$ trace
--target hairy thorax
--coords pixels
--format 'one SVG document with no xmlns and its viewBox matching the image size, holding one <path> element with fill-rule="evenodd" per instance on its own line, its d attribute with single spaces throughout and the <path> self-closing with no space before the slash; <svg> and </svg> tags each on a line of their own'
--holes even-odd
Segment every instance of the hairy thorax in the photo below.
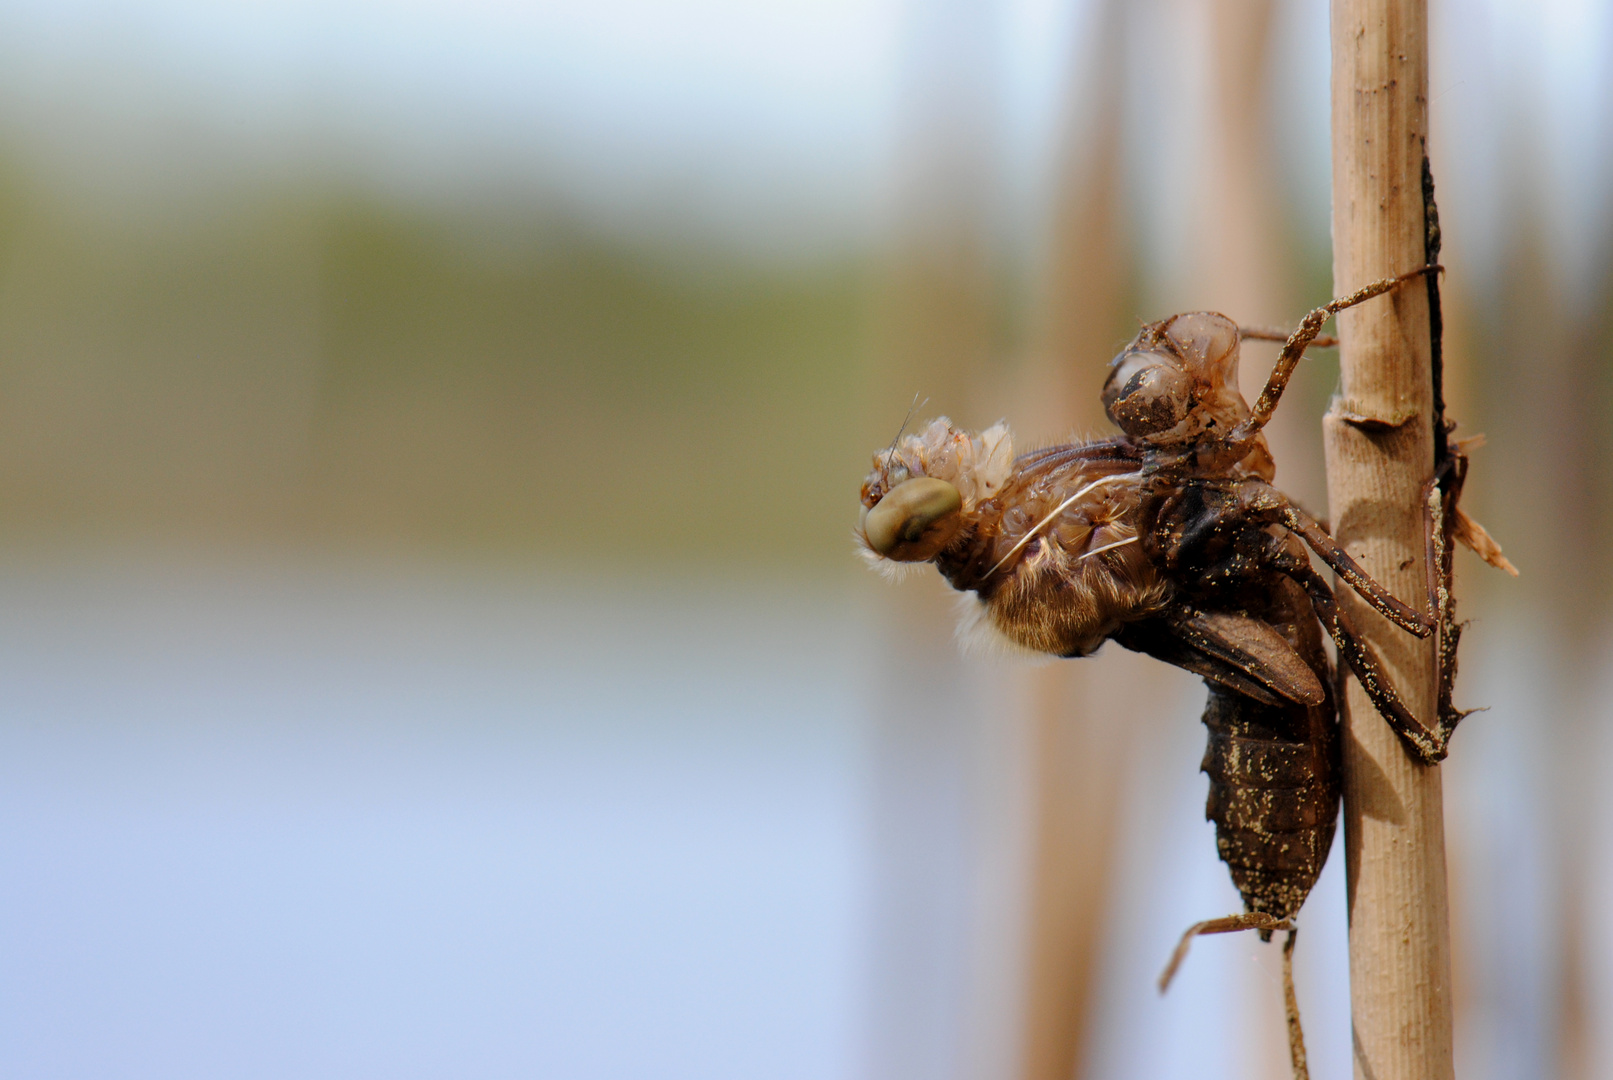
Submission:
<svg viewBox="0 0 1613 1080">
<path fill-rule="evenodd" d="M 1137 542 L 1136 515 L 1139 491 L 1137 476 L 1077 460 L 1061 468 L 1037 470 L 1023 458 L 994 506 L 985 507 L 974 536 L 936 559 L 939 569 L 955 587 L 975 592 L 979 608 L 974 621 L 1022 649 L 1063 656 L 1088 655 L 1125 622 L 1156 612 L 1168 599 L 1171 587 L 1158 574 Z"/>
<path fill-rule="evenodd" d="M 864 507 L 876 506 L 889 491 L 919 477 L 943 480 L 958 489 L 959 510 L 945 517 L 946 525 L 896 543 L 897 557 L 930 559 L 955 588 L 975 595 L 974 609 L 966 618 L 966 629 L 993 634 L 1015 648 L 1063 656 L 1088 655 L 1123 623 L 1154 613 L 1167 601 L 1171 590 L 1138 544 L 1137 513 L 1142 481 L 1137 454 L 1113 439 L 1053 447 L 1014 457 L 1009 432 L 1000 426 L 979 434 L 960 431 L 942 417 L 878 457 L 864 488 Z"/>
</svg>

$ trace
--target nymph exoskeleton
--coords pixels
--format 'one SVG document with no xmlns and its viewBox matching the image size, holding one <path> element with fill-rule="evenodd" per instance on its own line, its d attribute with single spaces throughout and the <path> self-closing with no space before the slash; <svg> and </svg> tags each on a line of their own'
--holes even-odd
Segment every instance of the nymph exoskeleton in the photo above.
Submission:
<svg viewBox="0 0 1613 1080">
<path fill-rule="evenodd" d="M 1426 608 L 1414 611 L 1372 580 L 1317 522 L 1271 485 L 1273 461 L 1262 433 L 1300 359 L 1328 317 L 1438 268 L 1428 267 L 1374 284 L 1309 313 L 1287 341 L 1253 410 L 1236 389 L 1240 328 L 1219 313 L 1189 313 L 1147 325 L 1113 363 L 1102 394 L 1106 412 L 1124 434 L 1117 438 L 1048 448 L 1014 457 L 1006 427 L 966 434 L 942 418 L 878 455 L 863 488 L 859 537 L 875 560 L 932 561 L 955 588 L 976 594 L 975 619 L 1019 647 L 1060 656 L 1085 656 L 1109 639 L 1204 676 L 1211 693 L 1203 719 L 1211 731 L 1203 768 L 1211 777 L 1207 816 L 1216 822 L 1218 849 L 1245 901 L 1246 913 L 1192 927 L 1162 981 L 1163 988 L 1193 933 L 1286 929 L 1285 973 L 1293 944 L 1293 919 L 1319 875 L 1333 837 L 1341 788 L 1334 678 L 1321 638 L 1324 629 L 1381 714 L 1424 762 L 1441 760 L 1460 713 L 1443 709 L 1431 728 L 1410 714 L 1309 558 L 1307 546 L 1372 607 L 1411 634 L 1425 638 L 1444 622 L 1446 591 L 1431 572 Z M 1500 566 L 1499 548 L 1453 504 L 1465 463 L 1454 443 L 1449 449 L 1458 482 L 1430 501 L 1430 562 L 1448 570 L 1448 539 L 1463 539 Z M 1287 996 L 1296 1072 L 1304 1060 L 1291 984 Z"/>
</svg>

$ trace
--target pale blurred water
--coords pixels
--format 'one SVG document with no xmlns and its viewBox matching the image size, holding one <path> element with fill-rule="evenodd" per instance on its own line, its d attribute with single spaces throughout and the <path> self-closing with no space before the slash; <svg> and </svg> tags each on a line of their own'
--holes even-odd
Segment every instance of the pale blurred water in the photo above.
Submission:
<svg viewBox="0 0 1613 1080">
<path fill-rule="evenodd" d="M 856 613 L 835 590 L 706 587 L 657 592 L 603 580 L 595 590 L 480 575 L 277 564 L 268 568 L 165 565 L 7 567 L 0 579 L 0 1075 L 40 1077 L 835 1077 L 851 1071 L 858 995 L 862 738 Z"/>
<path fill-rule="evenodd" d="M 991 1076 L 1010 1072 L 1016 1048 L 991 1034 L 1011 1005 L 1026 884 L 1011 850 L 1026 826 L 1024 734 L 985 700 L 968 707 L 972 737 L 942 714 L 912 717 L 898 745 L 880 745 L 869 704 L 883 654 L 861 590 L 793 584 L 641 583 L 267 560 L 260 566 L 165 561 L 7 566 L 0 584 L 0 1074 L 49 1077 L 534 1076 L 577 1078 Z M 1130 790 L 1093 1064 L 1095 1076 L 1241 1076 L 1274 1001 L 1275 952 L 1250 939 L 1202 942 L 1169 999 L 1158 1001 L 1151 981 L 1182 925 L 1237 906 L 1201 811 L 1197 682 L 1160 668 L 1180 689 L 1178 716 L 1137 718 L 1152 733 Z M 1308 912 L 1300 966 L 1318 1076 L 1344 1075 L 1341 920 L 1332 866 Z M 929 853 L 925 880 L 907 881 L 889 864 L 899 844 Z M 999 662 L 972 660 L 973 680 L 1012 677 Z M 911 948 L 893 952 L 873 937 L 897 931 Z"/>
<path fill-rule="evenodd" d="M 1025 924 L 1026 734 L 986 696 L 889 724 L 873 713 L 889 645 L 869 603 L 879 584 L 648 581 L 278 560 L 182 563 L 172 560 L 8 564 L 0 578 L 0 1075 L 36 1077 L 424 1077 L 705 1078 L 994 1077 L 1013 1073 L 1014 982 Z M 1201 940 L 1163 1001 L 1152 982 L 1184 926 L 1239 907 L 1202 814 L 1202 687 L 1173 668 L 1105 655 L 1089 661 L 1111 678 L 1158 680 L 1129 769 L 1087 1073 L 1098 1078 L 1285 1076 L 1277 948 L 1245 934 Z M 1464 700 L 1494 705 L 1463 728 L 1449 790 L 1464 1006 L 1461 1055 L 1475 1076 L 1517 1076 L 1550 1054 L 1552 896 L 1540 773 L 1527 674 L 1540 664 L 1479 623 Z M 1343 1079 L 1350 1071 L 1342 839 L 1302 914 L 1296 967 L 1314 1077 Z M 1605 828 L 1591 828 L 1584 857 L 1592 896 L 1606 895 Z M 968 681 L 1012 679 L 1012 664 L 970 660 Z M 1587 962 L 1607 953 L 1605 930 L 1593 924 Z M 1607 1016 L 1606 993 L 1596 989 L 1589 1019 Z"/>
</svg>

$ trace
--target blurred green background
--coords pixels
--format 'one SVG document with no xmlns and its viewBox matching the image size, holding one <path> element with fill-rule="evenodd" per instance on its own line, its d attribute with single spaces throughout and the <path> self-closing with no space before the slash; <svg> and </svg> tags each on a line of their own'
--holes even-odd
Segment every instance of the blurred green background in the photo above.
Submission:
<svg viewBox="0 0 1613 1080">
<path fill-rule="evenodd" d="M 869 367 L 869 258 L 844 256 L 803 265 L 771 265 L 710 244 L 673 244 L 609 235 L 543 204 L 462 207 L 424 204 L 319 182 L 212 191 L 205 205 L 112 216 L 95 199 L 63 197 L 13 166 L 0 198 L 0 256 L 8 269 L 0 296 L 0 517 L 12 542 L 159 542 L 384 547 L 475 557 L 562 555 L 569 560 L 826 562 L 844 555 L 847 463 L 862 458 L 858 392 Z"/>
</svg>

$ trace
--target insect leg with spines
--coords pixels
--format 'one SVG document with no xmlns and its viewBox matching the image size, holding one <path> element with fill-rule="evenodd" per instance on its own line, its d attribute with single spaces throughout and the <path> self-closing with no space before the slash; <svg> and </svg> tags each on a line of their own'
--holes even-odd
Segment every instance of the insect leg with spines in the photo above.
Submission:
<svg viewBox="0 0 1613 1080">
<path fill-rule="evenodd" d="M 1336 825 L 1342 776 L 1334 667 L 1325 650 L 1326 637 L 1412 751 L 1427 760 L 1442 757 L 1459 713 L 1448 704 L 1457 634 L 1449 594 L 1450 542 L 1460 539 L 1496 565 L 1508 566 L 1493 541 L 1455 505 L 1465 471 L 1460 446 L 1447 441 L 1428 490 L 1428 599 L 1422 612 L 1402 602 L 1370 577 L 1321 525 L 1270 485 L 1276 467 L 1262 433 L 1302 355 L 1331 315 L 1437 269 L 1432 251 L 1423 269 L 1378 282 L 1313 311 L 1292 334 L 1248 332 L 1217 312 L 1189 312 L 1146 325 L 1113 363 L 1101 396 L 1122 436 L 1014 454 L 1005 425 L 970 434 L 940 418 L 878 455 L 863 486 L 858 538 L 876 565 L 930 561 L 954 588 L 974 596 L 972 630 L 997 634 L 1011 646 L 1057 656 L 1087 656 L 1109 639 L 1202 676 L 1210 687 L 1204 721 L 1210 733 L 1203 768 L 1211 779 L 1206 813 L 1216 824 L 1217 848 L 1246 904 L 1246 913 L 1195 925 L 1178 948 L 1173 971 L 1193 934 L 1241 930 L 1290 931 L 1284 947 L 1285 995 L 1295 1076 L 1305 1076 L 1304 1052 L 1291 976 L 1292 921 L 1324 865 Z M 1442 675 L 1438 726 L 1420 724 L 1400 700 L 1377 657 L 1355 631 L 1329 582 L 1313 569 L 1307 548 L 1375 611 L 1420 638 L 1437 631 Z M 1238 341 L 1269 336 L 1285 344 L 1254 410 L 1237 391 Z"/>
<path fill-rule="evenodd" d="M 1341 660 L 1359 677 L 1377 707 L 1421 756 L 1443 755 L 1448 733 L 1442 726 L 1431 732 L 1415 721 L 1381 673 L 1381 664 L 1339 610 L 1334 594 L 1303 553 L 1265 528 L 1277 524 L 1310 548 L 1374 609 L 1417 637 L 1427 637 L 1440 623 L 1444 599 L 1431 588 L 1424 613 L 1406 606 L 1363 571 L 1322 526 L 1264 481 L 1250 478 L 1222 486 L 1222 510 L 1243 525 L 1222 519 L 1218 528 L 1239 533 L 1239 560 L 1224 567 L 1204 566 L 1203 583 L 1213 588 L 1216 575 L 1257 577 L 1274 572 L 1302 587 L 1318 620 L 1336 642 Z M 1304 851 L 1294 869 L 1303 871 L 1272 912 L 1273 898 L 1250 880 L 1262 861 L 1275 866 L 1295 857 L 1292 841 L 1273 846 L 1251 866 L 1240 867 L 1238 823 L 1216 793 L 1227 785 L 1213 773 L 1208 813 L 1217 823 L 1218 846 L 1248 907 L 1245 913 L 1195 925 L 1185 932 L 1161 984 L 1162 993 L 1193 936 L 1255 928 L 1267 940 L 1276 928 L 1289 931 L 1284 946 L 1284 997 L 1295 1080 L 1309 1076 L 1291 969 L 1296 930 L 1290 920 L 1314 882 L 1327 853 Z M 1290 335 L 1251 414 L 1225 437 L 1223 450 L 1209 459 L 1225 463 L 1239 461 L 1272 415 L 1300 359 L 1330 316 L 1438 268 L 1430 266 L 1373 284 L 1312 311 Z M 1218 693 L 1213 686 L 1204 721 L 1211 727 L 1211 743 L 1205 759 L 1207 772 L 1216 761 L 1220 720 L 1230 710 L 1235 730 L 1248 728 L 1263 706 Z M 1293 805 L 1327 803 L 1320 813 L 1327 822 L 1325 838 L 1331 842 L 1341 779 L 1335 767 L 1319 769 L 1311 796 L 1291 798 Z M 1186 541 L 1196 530 L 1185 527 L 1160 530 L 1154 546 L 1169 548 L 1170 540 Z M 1193 562 L 1191 552 L 1160 550 L 1166 563 Z M 1155 503 L 1155 524 L 1164 506 Z M 1336 735 L 1330 742 L 1337 757 Z"/>
<path fill-rule="evenodd" d="M 1376 281 L 1346 296 L 1338 298 L 1309 312 L 1287 339 L 1265 387 L 1253 408 L 1253 414 L 1244 426 L 1245 430 L 1235 433 L 1234 437 L 1251 435 L 1263 428 L 1274 412 L 1282 394 L 1305 351 L 1317 338 L 1327 319 L 1342 311 L 1390 291 L 1404 282 L 1444 270 L 1436 264 L 1430 264 L 1409 272 Z"/>
</svg>

